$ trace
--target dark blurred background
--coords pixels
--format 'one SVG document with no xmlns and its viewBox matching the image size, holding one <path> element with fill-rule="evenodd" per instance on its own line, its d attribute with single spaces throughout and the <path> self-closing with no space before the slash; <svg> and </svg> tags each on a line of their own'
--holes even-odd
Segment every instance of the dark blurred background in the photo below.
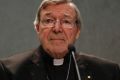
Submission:
<svg viewBox="0 0 120 80">
<path fill-rule="evenodd" d="M 84 27 L 82 28 L 80 37 L 76 44 L 77 50 L 77 51 L 81 51 L 81 52 L 94 55 L 100 57 L 105 58 L 112 61 L 116 62 L 120 64 L 120 0 L 74 0 L 75 4 L 78 6 L 81 13 L 83 19 Z M 3 58 L 15 54 L 26 51 L 33 48 L 37 48 L 39 46 L 39 42 L 36 34 L 34 30 L 33 22 L 34 20 L 35 14 L 39 5 L 41 1 L 42 0 L 0 0 L 0 58 Z"/>
</svg>

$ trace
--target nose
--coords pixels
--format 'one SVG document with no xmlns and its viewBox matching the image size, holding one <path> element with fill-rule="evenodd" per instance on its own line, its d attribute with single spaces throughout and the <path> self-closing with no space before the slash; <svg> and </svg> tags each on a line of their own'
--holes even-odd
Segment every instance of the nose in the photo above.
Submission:
<svg viewBox="0 0 120 80">
<path fill-rule="evenodd" d="M 53 31 L 56 33 L 62 32 L 62 27 L 60 26 L 62 26 L 60 22 L 60 20 L 56 20 L 55 25 L 54 23 Z"/>
</svg>

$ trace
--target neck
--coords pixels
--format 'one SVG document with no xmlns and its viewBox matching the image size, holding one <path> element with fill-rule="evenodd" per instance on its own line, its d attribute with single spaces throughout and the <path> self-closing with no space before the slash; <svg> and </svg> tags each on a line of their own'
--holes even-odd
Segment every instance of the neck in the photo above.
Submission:
<svg viewBox="0 0 120 80">
<path fill-rule="evenodd" d="M 60 59 L 55 59 L 50 56 L 43 48 L 44 47 L 40 46 L 40 49 L 39 49 L 43 59 L 45 62 L 46 63 L 48 64 L 57 66 L 62 65 L 69 61 L 70 52 L 68 52 L 64 58 Z"/>
</svg>

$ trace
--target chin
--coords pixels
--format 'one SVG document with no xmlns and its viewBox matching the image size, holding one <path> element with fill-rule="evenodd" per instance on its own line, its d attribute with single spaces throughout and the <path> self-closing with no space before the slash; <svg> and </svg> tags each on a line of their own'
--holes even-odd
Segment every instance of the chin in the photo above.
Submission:
<svg viewBox="0 0 120 80">
<path fill-rule="evenodd" d="M 64 58 L 66 54 L 56 54 L 52 56 L 54 57 L 52 58 L 56 59 L 60 59 Z"/>
<path fill-rule="evenodd" d="M 57 53 L 55 57 L 55 58 L 60 59 L 60 58 L 64 58 L 67 53 L 68 52 L 64 52 L 62 53 Z"/>
<path fill-rule="evenodd" d="M 66 48 L 54 48 L 51 52 L 52 57 L 57 59 L 64 58 L 67 53 L 68 53 L 68 49 Z"/>
</svg>

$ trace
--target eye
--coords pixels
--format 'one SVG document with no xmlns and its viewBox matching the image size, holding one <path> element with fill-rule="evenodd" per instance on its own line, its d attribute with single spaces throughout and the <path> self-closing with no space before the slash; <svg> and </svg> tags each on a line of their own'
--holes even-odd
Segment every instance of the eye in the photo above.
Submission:
<svg viewBox="0 0 120 80">
<path fill-rule="evenodd" d="M 47 24 L 55 22 L 53 21 L 55 20 L 49 18 L 47 19 L 43 19 L 42 22 L 43 24 Z"/>
<path fill-rule="evenodd" d="M 65 24 L 71 24 L 72 23 L 71 20 L 63 20 L 62 22 Z"/>
</svg>

